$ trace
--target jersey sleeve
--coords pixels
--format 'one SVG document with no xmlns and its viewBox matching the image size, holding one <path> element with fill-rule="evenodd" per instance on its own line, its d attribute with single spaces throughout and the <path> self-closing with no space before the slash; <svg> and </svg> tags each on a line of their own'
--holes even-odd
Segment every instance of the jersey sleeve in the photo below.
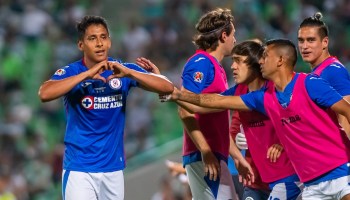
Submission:
<svg viewBox="0 0 350 200">
<path fill-rule="evenodd" d="M 205 88 L 211 84 L 214 79 L 214 66 L 210 61 L 209 59 L 203 56 L 199 55 L 197 55 L 190 59 L 185 66 L 183 72 L 182 77 L 183 83 L 183 87 L 188 90 L 194 93 L 198 94 L 202 92 Z"/>
<path fill-rule="evenodd" d="M 328 82 L 316 75 L 308 75 L 305 81 L 306 89 L 308 93 L 310 98 L 318 105 L 325 108 L 329 108 L 330 107 L 334 104 L 342 99 L 342 97 Z"/>
<path fill-rule="evenodd" d="M 261 90 L 254 91 L 244 95 L 241 95 L 241 99 L 250 110 L 254 110 L 266 115 L 266 112 L 264 106 L 264 94 L 266 89 L 259 89 Z"/>
<path fill-rule="evenodd" d="M 345 96 L 350 95 L 350 77 L 348 72 L 346 68 L 340 64 L 336 63 L 337 64 L 333 64 L 325 68 L 321 75 L 321 77 L 329 82 L 329 83 L 340 95 Z"/>
<path fill-rule="evenodd" d="M 237 85 L 234 86 L 221 93 L 221 95 L 226 96 L 234 96 L 235 93 L 237 88 Z"/>
<path fill-rule="evenodd" d="M 76 70 L 72 67 L 67 65 L 67 66 L 61 68 L 56 70 L 54 74 L 52 76 L 50 80 L 62 80 L 71 76 L 73 76 L 78 74 Z"/>
</svg>

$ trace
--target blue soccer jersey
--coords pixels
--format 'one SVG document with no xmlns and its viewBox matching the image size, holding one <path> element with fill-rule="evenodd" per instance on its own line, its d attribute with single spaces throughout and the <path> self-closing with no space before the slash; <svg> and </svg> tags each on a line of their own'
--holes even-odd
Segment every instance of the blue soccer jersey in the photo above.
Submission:
<svg viewBox="0 0 350 200">
<path fill-rule="evenodd" d="M 125 169 L 125 161 L 123 141 L 125 119 L 125 109 L 127 96 L 131 87 L 139 86 L 137 82 L 129 78 L 113 78 L 105 83 L 100 80 L 91 79 L 82 81 L 64 96 L 64 104 L 66 111 L 67 123 L 66 132 L 64 140 L 65 146 L 65 154 L 63 166 L 65 170 L 70 170 L 86 172 L 108 172 Z M 61 80 L 71 76 L 77 75 L 88 70 L 83 64 L 82 59 L 56 71 L 50 80 Z M 145 72 L 146 71 L 134 64 L 128 63 L 121 63 L 127 67 L 139 71 Z M 107 70 L 100 75 L 106 78 L 112 74 L 113 71 Z"/>
<path fill-rule="evenodd" d="M 328 66 L 321 72 L 320 77 L 329 82 L 330 85 L 338 92 L 343 96 L 345 96 L 350 95 L 350 78 L 349 74 L 347 70 L 342 64 L 335 62 Z M 317 68 L 319 67 L 317 67 L 313 69 L 312 74 Z"/>
</svg>

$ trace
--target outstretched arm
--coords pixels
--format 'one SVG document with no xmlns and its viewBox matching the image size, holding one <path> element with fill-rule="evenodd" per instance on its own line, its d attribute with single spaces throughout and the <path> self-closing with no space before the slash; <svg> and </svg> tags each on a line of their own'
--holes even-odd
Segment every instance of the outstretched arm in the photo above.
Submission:
<svg viewBox="0 0 350 200">
<path fill-rule="evenodd" d="M 246 110 L 250 110 L 245 104 L 241 98 L 240 96 L 223 96 L 219 94 L 196 94 L 184 91 L 178 92 L 180 91 L 174 91 L 171 96 L 172 101 L 173 100 L 179 100 L 188 102 L 199 106 L 211 108 L 222 109 Z"/>
<path fill-rule="evenodd" d="M 110 79 L 115 77 L 119 78 L 124 77 L 128 77 L 135 80 L 140 84 L 143 89 L 154 92 L 162 94 L 168 94 L 172 92 L 173 90 L 173 84 L 166 78 L 162 75 L 155 74 L 153 73 L 145 73 L 141 72 L 128 68 L 117 62 L 108 62 L 109 64 L 109 68 L 113 71 L 113 75 L 107 78 Z"/>
<path fill-rule="evenodd" d="M 207 113 L 223 111 L 225 109 L 214 109 L 202 107 L 196 105 L 183 101 L 177 100 L 179 101 L 176 101 L 177 104 L 186 110 L 190 113 Z M 155 73 L 156 74 L 161 75 L 161 73 L 158 67 L 148 59 L 144 58 L 145 57 L 141 57 L 136 59 L 136 63 L 144 69 L 149 72 Z M 160 95 L 160 99 L 167 98 L 161 95 Z M 175 86 L 174 89 L 174 90 L 178 90 Z"/>
</svg>

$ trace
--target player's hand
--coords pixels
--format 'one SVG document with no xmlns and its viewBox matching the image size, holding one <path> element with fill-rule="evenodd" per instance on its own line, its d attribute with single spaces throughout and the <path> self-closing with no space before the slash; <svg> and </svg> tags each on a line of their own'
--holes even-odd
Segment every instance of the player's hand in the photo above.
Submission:
<svg viewBox="0 0 350 200">
<path fill-rule="evenodd" d="M 147 71 L 156 74 L 160 75 L 161 74 L 159 68 L 153 63 L 149 60 L 143 57 L 141 57 L 136 59 L 136 64 L 137 64 Z"/>
<path fill-rule="evenodd" d="M 270 159 L 271 162 L 276 162 L 277 160 L 280 156 L 283 150 L 283 146 L 282 146 L 279 144 L 274 144 L 268 149 L 267 154 L 267 158 Z"/>
<path fill-rule="evenodd" d="M 130 73 L 130 69 L 126 67 L 118 62 L 114 61 L 109 61 L 108 64 L 108 68 L 113 71 L 113 74 L 108 77 L 108 81 L 109 80 L 113 78 L 120 78 L 128 76 Z"/>
<path fill-rule="evenodd" d="M 235 138 L 235 142 L 238 148 L 242 150 L 244 149 L 248 149 L 247 141 L 244 133 L 238 133 Z"/>
<path fill-rule="evenodd" d="M 159 95 L 159 99 L 161 102 L 176 101 L 178 98 L 180 94 L 181 96 L 181 91 L 179 89 L 174 86 L 174 90 L 173 90 L 172 94 L 164 95 Z"/>
<path fill-rule="evenodd" d="M 239 174 L 239 181 L 243 183 L 243 185 L 250 185 L 255 182 L 255 176 L 252 168 L 250 164 L 244 159 L 237 161 L 239 160 L 234 159 L 235 163 L 235 165 Z"/>
<path fill-rule="evenodd" d="M 108 69 L 108 63 L 107 61 L 103 61 L 101 62 L 100 62 L 96 64 L 91 68 L 87 71 L 88 75 L 88 78 L 91 79 L 98 79 L 104 81 L 102 82 L 106 82 L 106 79 L 105 78 L 101 76 L 101 72 L 102 73 L 106 70 Z"/>
<path fill-rule="evenodd" d="M 182 163 L 175 162 L 168 160 L 166 160 L 165 163 L 168 169 L 172 176 L 177 176 L 181 174 L 185 174 L 186 172 L 184 168 L 183 167 Z"/>
<path fill-rule="evenodd" d="M 204 164 L 204 169 L 205 175 L 209 177 L 209 181 L 210 180 L 216 181 L 217 179 L 221 174 L 221 169 L 220 164 L 218 160 L 214 154 L 212 153 L 214 152 L 208 151 L 210 152 L 202 153 L 202 160 Z"/>
</svg>

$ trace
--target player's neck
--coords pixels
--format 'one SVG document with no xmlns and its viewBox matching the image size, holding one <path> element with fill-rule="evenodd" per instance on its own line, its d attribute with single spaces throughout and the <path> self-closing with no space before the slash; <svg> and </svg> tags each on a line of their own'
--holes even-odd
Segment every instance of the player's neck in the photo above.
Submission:
<svg viewBox="0 0 350 200">
<path fill-rule="evenodd" d="M 84 66 L 86 66 L 89 70 L 91 68 L 99 62 L 97 62 L 93 61 L 87 58 L 88 57 L 83 57 L 82 61 Z"/>
<path fill-rule="evenodd" d="M 293 71 L 286 71 L 279 74 L 279 75 L 272 79 L 271 79 L 274 83 L 277 90 L 280 91 L 284 91 L 284 90 L 288 84 L 292 81 L 296 73 Z"/>
<path fill-rule="evenodd" d="M 328 52 L 324 52 L 315 62 L 311 63 L 310 64 L 312 69 L 313 69 L 319 65 L 325 60 L 331 56 L 329 52 L 327 51 Z"/>
<path fill-rule="evenodd" d="M 217 49 L 218 50 L 212 51 L 208 49 L 208 50 L 205 51 L 217 59 L 217 61 L 221 63 L 224 57 L 224 54 Z"/>
<path fill-rule="evenodd" d="M 247 84 L 248 86 L 249 91 L 255 91 L 261 89 L 265 83 L 266 80 L 262 78 L 255 78 L 255 79 L 251 81 L 251 82 Z"/>
</svg>

